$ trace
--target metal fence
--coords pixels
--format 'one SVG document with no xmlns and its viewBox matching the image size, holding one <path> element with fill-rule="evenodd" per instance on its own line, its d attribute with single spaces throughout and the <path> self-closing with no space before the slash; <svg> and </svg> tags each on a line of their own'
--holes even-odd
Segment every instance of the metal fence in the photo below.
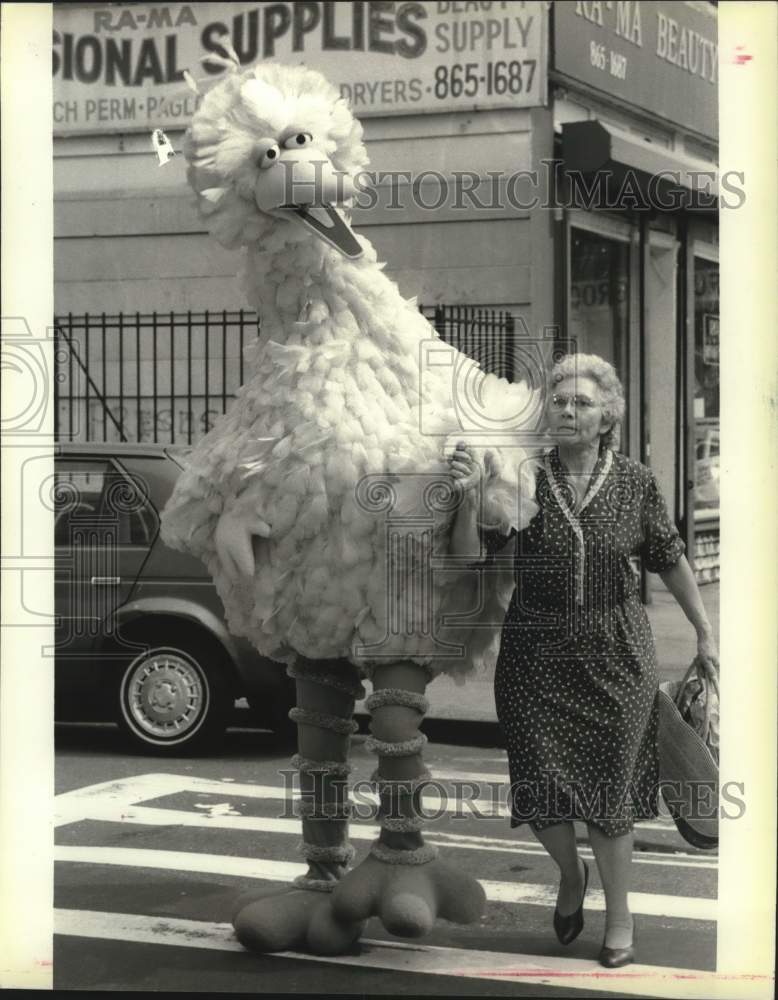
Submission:
<svg viewBox="0 0 778 1000">
<path fill-rule="evenodd" d="M 217 416 L 224 412 L 243 379 L 243 346 L 259 332 L 255 312 L 242 311 L 69 315 L 55 317 L 55 436 L 60 440 L 192 443 L 208 430 Z"/>
<path fill-rule="evenodd" d="M 258 335 L 258 317 L 253 311 L 170 312 L 68 315 L 55 317 L 55 435 L 58 440 L 193 443 L 209 430 L 216 418 L 224 412 L 244 378 L 243 347 Z M 443 340 L 479 361 L 485 369 L 512 379 L 514 374 L 515 320 L 509 312 L 469 306 L 419 306 Z"/>
</svg>

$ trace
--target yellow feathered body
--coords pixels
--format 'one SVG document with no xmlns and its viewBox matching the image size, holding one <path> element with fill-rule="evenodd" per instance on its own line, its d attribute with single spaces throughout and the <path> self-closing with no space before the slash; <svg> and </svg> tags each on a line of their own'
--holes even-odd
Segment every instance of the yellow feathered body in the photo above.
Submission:
<svg viewBox="0 0 778 1000">
<path fill-rule="evenodd" d="M 531 412 L 529 389 L 480 372 L 473 362 L 449 349 L 445 366 L 429 365 L 430 347 L 444 346 L 433 328 L 384 273 L 371 245 L 360 237 L 363 256 L 351 261 L 323 242 L 249 218 L 250 238 L 236 224 L 238 203 L 221 176 L 221 194 L 204 196 L 204 214 L 214 216 L 215 231 L 245 244 L 245 298 L 261 315 L 260 337 L 245 350 L 246 380 L 227 412 L 193 449 L 161 520 L 165 543 L 205 560 L 222 599 L 231 632 L 248 637 L 265 656 L 288 661 L 298 653 L 314 658 L 344 657 L 364 667 L 387 660 L 412 659 L 461 677 L 496 652 L 500 620 L 512 587 L 511 573 L 492 574 L 485 592 L 475 570 L 447 558 L 455 501 L 446 455 L 464 432 L 457 398 L 477 376 L 492 414 Z M 522 528 L 534 513 L 532 464 L 516 444 L 492 450 L 494 468 L 484 491 L 490 521 Z M 255 539 L 255 576 L 233 584 L 223 571 L 214 543 L 215 524 L 224 510 L 258 516 L 272 526 L 269 539 Z M 198 126 L 212 147 L 236 125 L 224 117 L 225 99 L 218 93 L 211 102 L 217 112 L 211 123 L 206 99 Z M 309 95 L 317 74 L 292 68 L 288 80 L 304 80 Z M 204 169 L 210 185 L 216 169 L 206 156 Z M 272 77 L 279 88 L 286 76 Z M 454 614 L 470 618 L 451 623 Z"/>
</svg>

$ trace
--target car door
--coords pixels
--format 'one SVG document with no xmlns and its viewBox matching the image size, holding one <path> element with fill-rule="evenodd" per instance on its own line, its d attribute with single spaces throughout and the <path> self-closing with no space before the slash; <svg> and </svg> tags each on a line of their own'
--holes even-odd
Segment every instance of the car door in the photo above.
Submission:
<svg viewBox="0 0 778 1000">
<path fill-rule="evenodd" d="M 142 479 L 123 469 L 113 458 L 64 454 L 55 457 L 55 653 L 57 664 L 57 689 L 62 697 L 76 696 L 78 688 L 100 683 L 101 648 L 114 633 L 112 612 L 127 600 L 150 550 L 158 530 L 158 519 Z"/>
</svg>

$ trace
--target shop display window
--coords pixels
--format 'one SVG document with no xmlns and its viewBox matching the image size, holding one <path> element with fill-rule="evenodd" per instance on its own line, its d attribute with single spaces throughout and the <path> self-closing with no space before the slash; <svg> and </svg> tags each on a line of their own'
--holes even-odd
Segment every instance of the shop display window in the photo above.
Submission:
<svg viewBox="0 0 778 1000">
<path fill-rule="evenodd" d="M 694 357 L 694 393 L 693 412 L 695 424 L 695 520 L 718 516 L 719 508 L 719 443 L 720 437 L 719 418 L 720 414 L 719 367 L 719 264 L 715 261 L 695 256 L 694 271 L 695 348 Z"/>
<path fill-rule="evenodd" d="M 628 352 L 630 313 L 630 243 L 581 229 L 571 228 L 570 251 L 570 335 L 578 352 L 596 354 L 613 363 L 628 394 L 630 385 Z M 621 450 L 626 451 L 629 438 L 624 427 L 622 437 Z M 627 411 L 629 420 L 629 398 Z"/>
</svg>

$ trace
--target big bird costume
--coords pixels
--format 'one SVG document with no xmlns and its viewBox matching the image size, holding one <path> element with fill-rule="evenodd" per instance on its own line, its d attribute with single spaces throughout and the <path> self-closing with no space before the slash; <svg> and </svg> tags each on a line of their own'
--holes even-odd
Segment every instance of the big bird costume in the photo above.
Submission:
<svg viewBox="0 0 778 1000">
<path fill-rule="evenodd" d="M 426 685 L 442 671 L 460 680 L 497 652 L 500 624 L 514 584 L 509 573 L 480 573 L 445 556 L 458 496 L 446 455 L 463 431 L 455 394 L 476 376 L 483 408 L 493 414 L 530 412 L 530 389 L 487 374 L 461 354 L 453 367 L 422 369 L 421 347 L 440 341 L 435 331 L 383 272 L 370 243 L 350 230 L 347 213 L 355 176 L 367 162 L 361 126 L 333 86 L 312 69 L 267 63 L 241 70 L 236 58 L 204 97 L 187 134 L 188 176 L 211 234 L 224 246 L 245 248 L 245 297 L 260 315 L 260 336 L 244 352 L 250 375 L 227 412 L 195 447 L 161 518 L 165 543 L 202 558 L 214 578 L 231 632 L 248 638 L 262 654 L 282 662 L 296 680 L 298 752 L 292 760 L 300 772 L 302 849 L 309 870 L 291 886 L 242 896 L 232 920 L 239 940 L 253 951 L 304 949 L 319 954 L 339 954 L 353 946 L 369 916 L 378 916 L 389 932 L 408 937 L 423 936 L 438 917 L 465 923 L 479 919 L 485 904 L 484 890 L 471 875 L 444 862 L 423 838 L 419 791 L 430 775 L 423 765 L 420 723 L 428 708 Z M 380 835 L 357 867 L 348 837 L 348 772 L 355 700 L 364 695 L 363 678 L 372 680 L 370 749 L 377 754 Z M 534 479 L 526 454 L 517 447 L 473 451 L 483 471 L 482 523 L 523 528 L 534 513 Z"/>
</svg>

